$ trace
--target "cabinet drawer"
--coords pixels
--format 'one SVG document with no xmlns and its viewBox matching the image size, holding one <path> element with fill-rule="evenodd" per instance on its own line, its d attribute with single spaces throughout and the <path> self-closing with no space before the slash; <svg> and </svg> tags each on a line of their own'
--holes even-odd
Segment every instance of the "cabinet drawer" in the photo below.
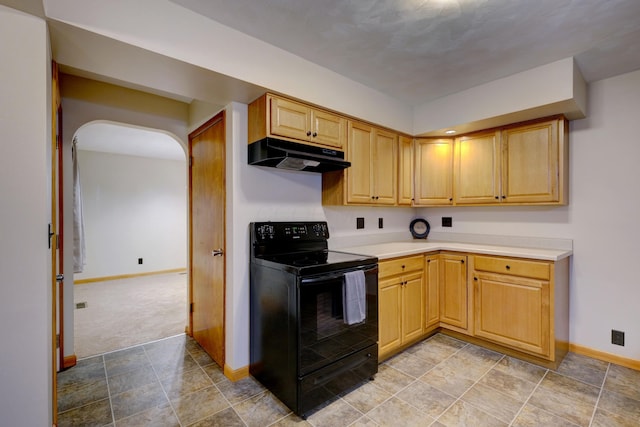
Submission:
<svg viewBox="0 0 640 427">
<path fill-rule="evenodd" d="M 397 259 L 386 261 L 379 262 L 379 278 L 387 277 L 412 271 L 421 270 L 423 269 L 423 256 L 421 255 Z"/>
<path fill-rule="evenodd" d="M 505 274 L 527 277 L 546 280 L 550 280 L 550 268 L 549 263 L 543 262 L 523 260 L 517 260 L 504 258 L 480 256 L 475 256 L 474 261 L 474 269 L 477 270 Z"/>
</svg>

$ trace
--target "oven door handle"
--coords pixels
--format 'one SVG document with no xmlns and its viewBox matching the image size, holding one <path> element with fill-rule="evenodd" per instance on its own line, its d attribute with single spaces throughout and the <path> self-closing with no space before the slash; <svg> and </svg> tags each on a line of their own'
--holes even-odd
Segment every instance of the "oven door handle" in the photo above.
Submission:
<svg viewBox="0 0 640 427">
<path fill-rule="evenodd" d="M 325 282 L 329 280 L 339 279 L 343 277 L 346 272 L 356 271 L 359 270 L 363 270 L 365 274 L 370 273 L 377 272 L 378 268 L 377 263 L 376 265 L 367 267 L 358 267 L 342 270 L 338 272 L 317 276 L 309 278 L 302 278 L 301 283 L 303 285 L 312 285 L 318 283 Z"/>
</svg>

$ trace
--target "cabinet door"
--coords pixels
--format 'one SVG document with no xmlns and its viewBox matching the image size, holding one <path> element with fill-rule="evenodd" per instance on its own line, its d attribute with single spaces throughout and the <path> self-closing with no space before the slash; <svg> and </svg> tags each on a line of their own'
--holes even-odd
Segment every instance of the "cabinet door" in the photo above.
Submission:
<svg viewBox="0 0 640 427">
<path fill-rule="evenodd" d="M 380 130 L 375 130 L 374 146 L 373 172 L 374 180 L 374 194 L 376 204 L 396 205 L 397 195 L 397 135 L 392 133 Z"/>
<path fill-rule="evenodd" d="M 390 352 L 401 345 L 402 339 L 401 319 L 402 307 L 402 286 L 400 277 L 397 276 L 392 278 L 381 280 L 379 282 L 379 299 L 378 303 L 379 317 L 379 354 L 383 355 Z"/>
<path fill-rule="evenodd" d="M 403 285 L 402 296 L 402 339 L 403 343 L 419 338 L 423 333 L 425 323 L 424 318 L 424 290 L 422 273 L 410 274 L 401 277 Z"/>
<path fill-rule="evenodd" d="M 302 104 L 287 100 L 272 97 L 270 100 L 270 112 L 271 116 L 270 129 L 270 134 L 298 139 L 308 142 L 311 134 L 309 129 L 310 117 L 310 112 L 309 108 Z"/>
<path fill-rule="evenodd" d="M 414 197 L 414 147 L 412 138 L 401 136 L 399 137 L 398 174 L 398 205 L 409 206 L 413 205 Z"/>
<path fill-rule="evenodd" d="M 311 142 L 336 148 L 342 149 L 345 144 L 347 130 L 346 121 L 343 117 L 324 111 L 311 109 Z"/>
<path fill-rule="evenodd" d="M 468 301 L 467 286 L 466 263 L 466 257 L 464 256 L 449 254 L 440 254 L 440 321 L 449 325 L 461 328 L 466 329 L 468 325 Z"/>
<path fill-rule="evenodd" d="M 501 201 L 500 186 L 500 135 L 497 131 L 486 134 L 472 135 L 455 139 L 454 165 L 455 187 L 455 204 L 477 204 L 497 203 Z"/>
<path fill-rule="evenodd" d="M 415 205 L 448 205 L 452 204 L 453 198 L 453 139 L 417 139 L 415 144 L 416 166 L 416 198 Z"/>
<path fill-rule="evenodd" d="M 550 286 L 548 281 L 535 280 L 504 275 L 476 272 L 474 276 L 475 318 L 474 331 L 475 335 L 531 353 L 548 357 L 550 349 Z"/>
<path fill-rule="evenodd" d="M 347 168 L 345 172 L 347 179 L 347 203 L 364 204 L 371 204 L 375 202 L 372 192 L 373 182 L 372 172 L 373 166 L 373 146 L 374 130 L 369 126 L 356 122 L 349 122 L 347 160 L 351 162 L 351 167 Z"/>
<path fill-rule="evenodd" d="M 439 291 L 440 269 L 440 259 L 439 255 L 431 255 L 425 257 L 425 295 L 426 299 L 425 304 L 425 327 L 428 328 L 438 324 L 440 320 L 439 309 Z"/>
<path fill-rule="evenodd" d="M 559 200 L 559 146 L 558 119 L 546 122 L 506 129 L 502 133 L 503 158 L 502 174 L 502 191 L 506 202 L 517 203 L 555 202 Z"/>
</svg>

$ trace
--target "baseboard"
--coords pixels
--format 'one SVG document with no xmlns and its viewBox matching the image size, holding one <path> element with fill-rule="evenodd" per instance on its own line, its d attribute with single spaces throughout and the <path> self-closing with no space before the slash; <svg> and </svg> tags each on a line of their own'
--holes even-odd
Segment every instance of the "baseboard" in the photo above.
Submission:
<svg viewBox="0 0 640 427">
<path fill-rule="evenodd" d="M 75 354 L 68 356 L 64 356 L 62 365 L 61 369 L 67 369 L 72 367 L 76 365 L 77 363 L 77 359 Z"/>
<path fill-rule="evenodd" d="M 640 360 L 637 360 L 623 357 L 604 352 L 575 344 L 569 344 L 569 351 L 596 359 L 615 364 L 636 370 L 640 370 Z"/>
<path fill-rule="evenodd" d="M 74 281 L 75 285 L 90 283 L 105 281 L 131 278 L 138 277 L 163 274 L 176 273 L 186 272 L 186 268 L 177 268 L 179 269 L 174 269 L 155 271 L 152 272 L 136 273 L 119 275 L 90 278 L 80 279 Z"/>
<path fill-rule="evenodd" d="M 229 379 L 234 382 L 249 376 L 249 366 L 242 367 L 238 369 L 234 370 L 226 364 L 224 366 L 224 375 Z"/>
</svg>

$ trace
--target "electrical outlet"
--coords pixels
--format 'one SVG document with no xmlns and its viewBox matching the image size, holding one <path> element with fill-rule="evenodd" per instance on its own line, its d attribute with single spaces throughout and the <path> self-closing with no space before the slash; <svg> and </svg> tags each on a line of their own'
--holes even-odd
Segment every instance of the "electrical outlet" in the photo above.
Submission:
<svg viewBox="0 0 640 427">
<path fill-rule="evenodd" d="M 452 217 L 442 217 L 442 227 L 452 227 Z"/>
<path fill-rule="evenodd" d="M 364 229 L 365 227 L 364 218 L 362 217 L 357 217 L 357 221 L 356 228 L 359 229 Z"/>
<path fill-rule="evenodd" d="M 138 263 L 139 265 L 143 264 L 143 258 L 138 258 Z"/>
<path fill-rule="evenodd" d="M 625 342 L 625 335 L 624 331 L 612 330 L 611 333 L 611 343 L 617 345 L 623 346 L 625 345 L 624 340 Z"/>
<path fill-rule="evenodd" d="M 383 218 L 378 218 L 378 228 L 381 229 L 383 228 Z"/>
</svg>

